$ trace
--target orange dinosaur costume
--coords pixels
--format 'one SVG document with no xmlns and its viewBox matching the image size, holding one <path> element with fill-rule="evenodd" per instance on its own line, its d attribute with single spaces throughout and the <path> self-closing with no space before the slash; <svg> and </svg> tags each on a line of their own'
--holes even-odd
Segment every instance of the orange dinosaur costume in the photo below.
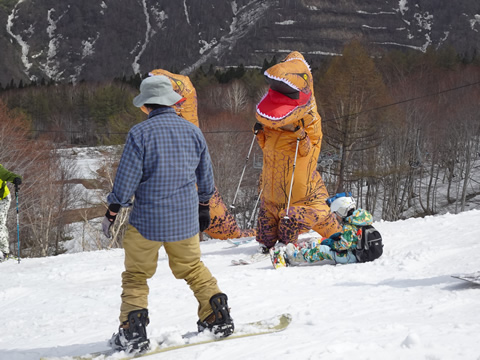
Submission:
<svg viewBox="0 0 480 360">
<path fill-rule="evenodd" d="M 228 210 L 216 188 L 215 192 L 210 200 L 210 210 L 211 224 L 204 232 L 213 238 L 222 240 L 245 237 L 256 236 L 256 229 L 250 229 L 244 230 L 240 229 L 233 216 Z M 197 96 L 196 91 L 188 76 L 174 74 L 162 69 L 157 69 L 150 72 L 149 76 L 162 75 L 167 76 L 170 80 L 174 90 L 184 98 L 184 101 L 181 101 L 173 106 L 178 115 L 192 123 L 198 127 L 199 125 L 197 109 Z M 145 113 L 146 109 L 142 108 Z"/>
<path fill-rule="evenodd" d="M 322 140 L 321 119 L 318 113 L 313 91 L 313 78 L 308 64 L 299 52 L 293 51 L 281 62 L 269 68 L 264 73 L 270 86 L 269 91 L 257 105 L 256 120 L 264 126 L 257 134 L 257 140 L 263 152 L 262 193 L 258 218 L 257 241 L 269 248 L 273 247 L 278 240 L 283 243 L 296 242 L 300 233 L 313 229 L 326 238 L 342 230 L 325 201 L 328 197 L 328 193 L 319 173 L 316 168 Z M 293 186 L 291 186 L 293 172 Z"/>
</svg>

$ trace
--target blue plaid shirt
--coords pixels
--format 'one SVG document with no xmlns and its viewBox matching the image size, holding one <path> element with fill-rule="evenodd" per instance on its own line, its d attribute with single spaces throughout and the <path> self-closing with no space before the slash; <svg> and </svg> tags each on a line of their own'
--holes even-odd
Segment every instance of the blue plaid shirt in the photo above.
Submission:
<svg viewBox="0 0 480 360">
<path fill-rule="evenodd" d="M 131 206 L 134 194 L 133 208 L 129 221 L 146 239 L 167 242 L 182 240 L 193 236 L 199 232 L 199 202 L 207 203 L 214 192 L 214 181 L 211 160 L 205 139 L 199 128 L 175 114 L 174 108 L 158 108 L 151 112 L 148 119 L 132 127 L 128 134 L 127 139 L 118 168 L 112 192 L 107 195 L 108 203 L 119 204 L 123 207 Z"/>
</svg>

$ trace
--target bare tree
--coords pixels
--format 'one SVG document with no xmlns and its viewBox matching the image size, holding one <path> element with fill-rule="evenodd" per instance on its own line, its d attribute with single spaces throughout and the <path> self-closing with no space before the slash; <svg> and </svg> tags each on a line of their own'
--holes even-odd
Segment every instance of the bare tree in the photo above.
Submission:
<svg viewBox="0 0 480 360">
<path fill-rule="evenodd" d="M 6 166 L 23 177 L 23 181 L 18 195 L 19 200 L 20 237 L 22 249 L 22 256 L 44 256 L 62 253 L 64 250 L 62 244 L 65 234 L 67 220 L 66 216 L 67 210 L 71 205 L 75 195 L 72 190 L 73 186 L 68 181 L 74 171 L 74 166 L 73 162 L 61 158 L 52 141 L 48 139 L 38 140 L 29 139 L 28 123 L 19 116 L 8 110 L 0 101 L 0 140 L 2 144 L 0 159 Z M 10 212 L 9 227 L 12 230 L 16 228 L 14 213 Z M 16 244 L 12 235 L 16 232 L 10 231 L 10 242 Z"/>
<path fill-rule="evenodd" d="M 454 151 L 455 157 L 453 162 L 454 168 L 453 173 L 457 175 L 457 190 L 456 203 L 459 207 L 459 211 L 464 211 L 469 190 L 468 188 L 471 183 L 472 170 L 475 165 L 475 159 L 478 157 L 480 145 L 480 105 L 478 101 L 480 94 L 478 89 L 474 88 L 472 89 L 465 89 L 449 96 L 449 102 L 455 104 L 451 111 L 451 116 L 448 128 L 448 137 L 452 138 L 450 144 L 454 145 Z M 473 190 L 475 186 L 473 184 L 471 193 L 475 195 L 478 191 Z"/>
<path fill-rule="evenodd" d="M 238 114 L 242 112 L 247 108 L 249 100 L 248 94 L 246 88 L 240 80 L 236 80 L 227 86 L 226 91 L 224 97 L 224 109 L 229 110 L 234 114 Z"/>
<path fill-rule="evenodd" d="M 98 194 L 97 201 L 104 204 L 105 212 L 108 205 L 106 201 L 107 194 L 112 190 L 116 172 L 123 148 L 123 146 L 111 148 L 113 151 L 108 151 L 100 161 L 100 168 L 97 172 L 97 178 L 100 184 L 101 190 Z M 128 221 L 131 210 L 131 208 L 122 208 L 118 214 L 115 222 L 111 229 L 111 233 L 112 237 L 110 239 L 106 239 L 103 234 L 99 234 L 102 241 L 98 241 L 102 249 L 118 248 L 122 246 L 122 241 L 128 226 Z M 100 231 L 100 227 L 96 228 Z"/>
</svg>

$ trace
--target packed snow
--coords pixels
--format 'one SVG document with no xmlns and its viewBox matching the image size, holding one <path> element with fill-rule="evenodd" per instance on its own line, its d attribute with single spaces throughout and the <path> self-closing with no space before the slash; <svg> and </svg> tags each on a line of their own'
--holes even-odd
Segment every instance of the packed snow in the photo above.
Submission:
<svg viewBox="0 0 480 360">
<path fill-rule="evenodd" d="M 148 360 L 171 359 L 323 359 L 437 359 L 480 359 L 480 314 L 478 310 L 480 286 L 450 277 L 455 274 L 480 271 L 480 210 L 472 210 L 457 215 L 449 214 L 391 222 L 379 221 L 373 224 L 382 234 L 384 241 L 384 255 L 372 263 L 341 265 L 308 265 L 275 270 L 268 259 L 249 265 L 232 267 L 231 260 L 247 257 L 256 252 L 258 245 L 255 241 L 236 247 L 225 241 L 211 240 L 201 243 L 203 260 L 217 279 L 222 290 L 228 295 L 232 316 L 237 324 L 268 318 L 280 313 L 290 313 L 293 318 L 291 325 L 283 332 L 195 346 L 149 356 Z M 0 314 L 3 324 L 0 340 L 0 360 L 38 360 L 42 355 L 62 359 L 108 348 L 105 342 L 117 328 L 123 266 L 123 250 L 115 249 L 62 255 L 54 257 L 22 259 L 20 263 L 11 260 L 1 263 Z M 175 279 L 169 269 L 165 252 L 161 249 L 157 272 L 150 282 L 150 324 L 147 329 L 150 339 L 166 339 L 169 344 L 181 343 L 180 334 L 196 330 L 196 301 L 186 283 Z"/>
</svg>

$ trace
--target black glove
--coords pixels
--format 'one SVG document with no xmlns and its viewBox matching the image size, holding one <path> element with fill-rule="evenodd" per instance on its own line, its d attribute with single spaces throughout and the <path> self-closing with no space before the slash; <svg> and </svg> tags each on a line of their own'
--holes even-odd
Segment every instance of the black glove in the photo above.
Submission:
<svg viewBox="0 0 480 360">
<path fill-rule="evenodd" d="M 13 184 L 16 186 L 17 186 L 21 185 L 22 181 L 23 180 L 19 177 L 15 177 L 13 180 Z"/>
<path fill-rule="evenodd" d="M 107 238 L 111 238 L 111 234 L 110 229 L 113 225 L 116 219 L 116 215 L 111 215 L 110 211 L 115 212 L 113 213 L 118 213 L 120 209 L 120 205 L 118 204 L 110 204 L 109 208 L 107 210 L 104 218 L 102 222 L 102 229 L 104 234 Z"/>
<path fill-rule="evenodd" d="M 254 130 L 254 134 L 256 134 L 260 131 L 263 130 L 263 125 L 261 123 L 257 122 L 258 123 L 255 123 L 253 130 Z"/>
<path fill-rule="evenodd" d="M 200 232 L 202 232 L 207 229 L 210 225 L 210 219 L 209 204 L 205 205 L 199 204 L 199 222 Z"/>
</svg>

